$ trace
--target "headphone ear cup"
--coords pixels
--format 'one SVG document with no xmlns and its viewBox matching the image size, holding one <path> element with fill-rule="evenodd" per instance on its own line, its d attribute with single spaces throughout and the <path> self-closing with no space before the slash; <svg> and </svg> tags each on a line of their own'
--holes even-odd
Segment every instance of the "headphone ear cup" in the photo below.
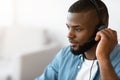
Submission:
<svg viewBox="0 0 120 80">
<path fill-rule="evenodd" d="M 97 26 L 97 31 L 99 31 L 106 28 L 107 27 L 103 24 L 100 24 L 102 25 Z"/>
</svg>

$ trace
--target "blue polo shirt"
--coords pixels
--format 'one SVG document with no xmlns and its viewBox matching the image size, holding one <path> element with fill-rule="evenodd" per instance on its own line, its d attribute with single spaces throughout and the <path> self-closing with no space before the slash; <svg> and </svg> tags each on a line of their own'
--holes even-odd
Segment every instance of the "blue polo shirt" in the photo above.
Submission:
<svg viewBox="0 0 120 80">
<path fill-rule="evenodd" d="M 84 60 L 84 58 L 83 54 L 81 54 L 78 56 L 73 55 L 70 50 L 70 46 L 67 46 L 65 47 L 59 51 L 55 58 L 53 60 L 46 68 L 43 74 L 39 77 L 34 80 L 75 80 L 78 73 L 81 68 L 82 64 Z M 114 67 L 114 69 L 120 79 L 120 46 L 118 43 L 115 48 L 113 50 L 110 55 L 110 59 L 113 67 Z M 102 80 L 99 78 L 101 78 L 100 76 L 99 63 L 98 66 L 96 74 L 95 73 L 94 78 L 93 80 Z"/>
</svg>

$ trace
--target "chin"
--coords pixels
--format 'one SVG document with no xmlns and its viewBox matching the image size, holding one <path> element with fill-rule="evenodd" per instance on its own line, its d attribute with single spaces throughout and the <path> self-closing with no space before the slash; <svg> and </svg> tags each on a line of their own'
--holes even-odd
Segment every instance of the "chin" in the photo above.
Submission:
<svg viewBox="0 0 120 80">
<path fill-rule="evenodd" d="M 79 50 L 81 49 L 78 47 L 72 47 L 71 45 L 71 49 L 70 49 L 72 53 L 73 54 L 77 56 L 81 54 L 83 54 L 83 52 Z"/>
<path fill-rule="evenodd" d="M 96 46 L 94 45 L 98 43 L 94 41 L 91 42 L 89 42 L 81 46 L 81 45 L 73 47 L 71 45 L 71 52 L 75 55 L 85 54 L 83 53 L 87 51 L 90 49 L 94 46 Z"/>
<path fill-rule="evenodd" d="M 71 46 L 71 49 L 75 51 L 77 51 L 79 48 L 79 46 Z"/>
</svg>

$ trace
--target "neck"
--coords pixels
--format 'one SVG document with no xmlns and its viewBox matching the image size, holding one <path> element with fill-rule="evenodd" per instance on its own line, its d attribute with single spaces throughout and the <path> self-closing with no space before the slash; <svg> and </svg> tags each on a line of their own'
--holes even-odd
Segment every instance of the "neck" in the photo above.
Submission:
<svg viewBox="0 0 120 80">
<path fill-rule="evenodd" d="M 95 46 L 91 48 L 91 49 L 84 53 L 86 59 L 93 60 L 97 59 L 96 58 L 96 44 Z"/>
</svg>

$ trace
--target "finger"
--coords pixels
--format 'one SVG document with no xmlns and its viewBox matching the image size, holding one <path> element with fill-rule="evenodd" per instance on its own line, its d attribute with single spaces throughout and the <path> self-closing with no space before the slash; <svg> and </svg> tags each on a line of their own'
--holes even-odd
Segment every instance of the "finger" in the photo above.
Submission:
<svg viewBox="0 0 120 80">
<path fill-rule="evenodd" d="M 117 37 L 117 32 L 116 31 L 109 28 L 108 28 L 104 30 L 104 33 L 111 39 L 116 39 Z"/>
<path fill-rule="evenodd" d="M 112 39 L 114 36 L 115 38 L 115 33 L 113 33 L 113 31 L 111 29 L 107 28 L 105 29 L 100 31 L 101 33 L 102 35 L 103 33 L 103 38 Z"/>
<path fill-rule="evenodd" d="M 117 38 L 117 32 L 115 30 L 108 28 L 108 32 L 109 32 L 112 38 Z"/>
<path fill-rule="evenodd" d="M 102 38 L 106 38 L 109 39 L 110 38 L 109 33 L 106 29 L 102 30 L 100 32 Z"/>
<path fill-rule="evenodd" d="M 109 39 L 110 37 L 109 38 L 109 33 L 104 29 L 102 30 L 98 32 L 97 32 L 95 40 L 97 41 L 101 39 L 101 38 L 105 38 L 104 39 L 106 38 Z"/>
<path fill-rule="evenodd" d="M 97 41 L 101 39 L 102 38 L 106 39 L 110 39 L 117 40 L 117 32 L 116 31 L 109 28 L 107 28 L 102 30 L 98 32 L 97 33 L 95 39 Z"/>
<path fill-rule="evenodd" d="M 99 41 L 101 37 L 99 33 L 97 33 L 95 39 L 95 41 Z"/>
</svg>

